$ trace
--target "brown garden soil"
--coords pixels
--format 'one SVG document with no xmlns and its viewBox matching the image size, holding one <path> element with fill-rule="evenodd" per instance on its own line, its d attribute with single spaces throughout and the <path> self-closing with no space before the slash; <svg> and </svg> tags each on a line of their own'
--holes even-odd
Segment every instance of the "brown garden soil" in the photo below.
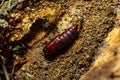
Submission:
<svg viewBox="0 0 120 80">
<path fill-rule="evenodd" d="M 8 24 L 4 27 L 0 25 L 0 55 L 2 56 L 1 61 L 5 66 L 8 73 L 7 75 L 12 79 L 15 80 L 79 80 L 84 73 L 86 73 L 92 65 L 96 58 L 99 54 L 102 46 L 103 46 L 104 40 L 107 36 L 110 31 L 114 28 L 116 16 L 116 10 L 118 2 L 113 0 L 33 0 L 35 1 L 29 0 L 20 0 L 17 3 L 13 0 L 11 0 L 11 6 L 13 6 L 8 8 L 10 9 L 6 9 L 5 4 L 8 1 L 4 1 L 2 5 L 1 3 L 1 11 L 3 10 L 2 9 L 7 10 L 2 12 L 0 12 L 0 16 L 1 20 L 5 20 Z M 43 50 L 44 46 L 53 38 L 57 35 L 64 31 L 74 24 L 75 24 L 79 25 L 78 35 L 76 37 L 74 42 L 61 50 L 60 50 L 54 54 L 53 55 L 45 56 Z M 1 65 L 0 67 L 1 67 L 0 71 L 1 79 L 5 79 L 4 75 L 3 70 Z M 3 23 L 1 22 L 1 24 L 5 24 Z"/>
</svg>

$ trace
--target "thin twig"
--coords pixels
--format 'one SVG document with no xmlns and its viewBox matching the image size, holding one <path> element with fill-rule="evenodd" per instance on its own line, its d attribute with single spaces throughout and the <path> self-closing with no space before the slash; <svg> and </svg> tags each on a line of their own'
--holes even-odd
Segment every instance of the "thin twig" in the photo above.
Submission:
<svg viewBox="0 0 120 80">
<path fill-rule="evenodd" d="M 6 66 L 2 63 L 1 62 L 2 68 L 3 69 L 6 79 L 7 80 L 9 80 L 8 74 L 6 68 Z"/>
<path fill-rule="evenodd" d="M 10 80 L 7 72 L 6 67 L 4 64 L 4 57 L 0 55 L 1 60 L 0 61 L 0 65 L 1 63 L 2 67 L 6 80 Z"/>
<path fill-rule="evenodd" d="M 3 5 L 4 1 L 5 0 L 1 0 L 3 1 L 1 2 L 0 7 Z"/>
</svg>

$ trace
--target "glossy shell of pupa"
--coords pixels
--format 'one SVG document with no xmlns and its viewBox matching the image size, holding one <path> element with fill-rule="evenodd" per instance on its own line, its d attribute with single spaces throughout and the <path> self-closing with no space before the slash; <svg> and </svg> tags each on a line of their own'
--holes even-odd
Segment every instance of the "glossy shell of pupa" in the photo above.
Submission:
<svg viewBox="0 0 120 80">
<path fill-rule="evenodd" d="M 63 33 L 59 34 L 46 45 L 43 49 L 43 50 L 45 53 L 45 55 L 49 55 L 53 54 L 62 49 L 74 41 L 75 37 L 77 33 L 78 27 L 77 25 L 74 25 L 64 31 Z"/>
</svg>

